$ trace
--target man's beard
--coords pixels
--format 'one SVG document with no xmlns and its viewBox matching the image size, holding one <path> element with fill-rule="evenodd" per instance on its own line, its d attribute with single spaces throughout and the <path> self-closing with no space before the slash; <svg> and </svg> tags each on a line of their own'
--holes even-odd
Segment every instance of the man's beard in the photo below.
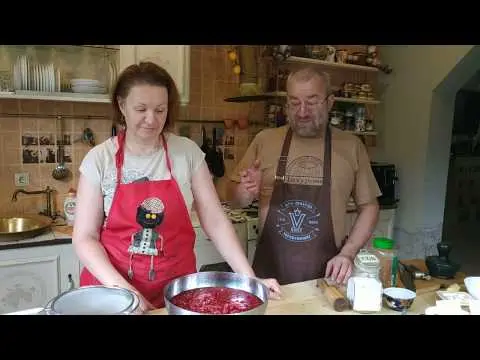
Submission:
<svg viewBox="0 0 480 360">
<path fill-rule="evenodd" d="M 316 137 L 323 133 L 324 123 L 321 118 L 312 118 L 308 121 L 303 121 L 305 122 L 294 120 L 289 122 L 292 129 L 298 136 L 303 137 Z"/>
</svg>

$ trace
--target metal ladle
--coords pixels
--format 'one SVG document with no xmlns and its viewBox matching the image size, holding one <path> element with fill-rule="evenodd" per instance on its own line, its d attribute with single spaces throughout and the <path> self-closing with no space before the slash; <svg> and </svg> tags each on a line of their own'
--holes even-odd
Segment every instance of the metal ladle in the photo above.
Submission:
<svg viewBox="0 0 480 360">
<path fill-rule="evenodd" d="M 52 172 L 52 177 L 57 180 L 65 180 L 69 179 L 71 175 L 71 171 L 65 166 L 64 157 L 64 146 L 63 141 L 64 143 L 63 134 L 63 121 L 61 117 L 59 117 L 60 121 L 60 138 L 59 142 L 57 139 L 58 147 L 58 163 L 56 167 Z"/>
</svg>

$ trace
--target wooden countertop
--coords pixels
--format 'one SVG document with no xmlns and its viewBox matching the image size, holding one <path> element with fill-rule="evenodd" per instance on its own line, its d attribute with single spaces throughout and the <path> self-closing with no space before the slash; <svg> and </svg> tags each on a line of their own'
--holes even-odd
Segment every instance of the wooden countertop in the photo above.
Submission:
<svg viewBox="0 0 480 360">
<path fill-rule="evenodd" d="M 351 310 L 340 312 L 336 312 L 328 302 L 321 290 L 316 285 L 316 280 L 301 282 L 282 286 L 282 299 L 278 300 L 269 300 L 265 315 L 359 315 L 361 314 Z M 426 308 L 430 306 L 434 306 L 437 298 L 436 293 L 442 286 L 446 286 L 456 283 L 462 286 L 465 274 L 459 272 L 454 279 L 448 280 L 436 279 L 428 280 L 416 280 L 417 296 L 407 314 L 416 315 L 424 314 Z M 401 261 L 413 265 L 426 272 L 425 262 L 421 259 L 410 259 Z M 400 315 L 401 313 L 383 306 L 381 311 L 373 314 L 384 315 Z M 168 315 L 166 309 L 164 308 L 150 311 L 148 315 Z M 399 286 L 403 287 L 400 281 Z"/>
<path fill-rule="evenodd" d="M 269 300 L 265 315 L 362 315 L 352 310 L 340 312 L 336 312 L 328 302 L 322 292 L 316 285 L 316 280 L 290 284 L 282 286 L 282 300 Z M 431 292 L 418 295 L 408 313 L 406 314 L 423 314 L 426 308 L 435 304 L 435 292 Z M 380 312 L 373 314 L 386 315 L 400 315 L 401 313 L 392 310 L 384 306 Z M 167 315 L 166 308 L 149 311 L 149 315 Z"/>
</svg>

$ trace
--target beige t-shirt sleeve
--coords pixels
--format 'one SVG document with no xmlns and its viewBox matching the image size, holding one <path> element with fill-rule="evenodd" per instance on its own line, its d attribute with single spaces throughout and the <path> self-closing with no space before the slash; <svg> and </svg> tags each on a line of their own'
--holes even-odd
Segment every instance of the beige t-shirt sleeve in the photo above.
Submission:
<svg viewBox="0 0 480 360">
<path fill-rule="evenodd" d="M 353 194 L 353 197 L 357 205 L 363 205 L 374 202 L 378 196 L 382 195 L 372 170 L 369 157 L 366 148 L 359 138 L 356 138 L 357 167 L 355 175 L 355 182 Z"/>
<path fill-rule="evenodd" d="M 104 152 L 105 143 L 102 143 L 91 149 L 85 156 L 80 165 L 79 170 L 83 176 L 85 176 L 89 182 L 96 185 L 100 185 L 102 178 L 103 174 L 103 170 L 105 166 L 104 162 L 105 162 L 102 155 Z"/>
<path fill-rule="evenodd" d="M 258 154 L 258 148 L 260 143 L 259 136 L 261 134 L 257 134 L 252 141 L 248 147 L 244 155 L 240 161 L 236 166 L 230 175 L 230 179 L 235 182 L 240 182 L 240 174 L 239 176 L 240 171 L 244 170 L 252 166 L 257 158 Z"/>
</svg>

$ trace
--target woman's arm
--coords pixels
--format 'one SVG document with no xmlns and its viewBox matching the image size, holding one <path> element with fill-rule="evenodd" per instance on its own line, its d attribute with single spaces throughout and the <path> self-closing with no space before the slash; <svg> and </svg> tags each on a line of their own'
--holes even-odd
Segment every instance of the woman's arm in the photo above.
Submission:
<svg viewBox="0 0 480 360">
<path fill-rule="evenodd" d="M 82 263 L 91 273 L 95 277 L 103 284 L 107 286 L 111 286 L 115 285 L 133 290 L 130 285 L 112 265 L 104 248 L 99 241 L 100 231 L 104 219 L 103 198 L 100 186 L 91 183 L 81 174 L 78 186 L 77 195 L 77 201 L 75 213 L 75 221 L 72 241 L 77 255 Z"/>
<path fill-rule="evenodd" d="M 232 224 L 224 212 L 213 183 L 207 165 L 203 162 L 193 176 L 192 181 L 192 189 L 195 201 L 195 205 L 201 225 L 209 239 L 210 238 L 220 253 L 235 272 L 244 274 L 251 277 L 256 277 L 250 265 Z"/>
</svg>

